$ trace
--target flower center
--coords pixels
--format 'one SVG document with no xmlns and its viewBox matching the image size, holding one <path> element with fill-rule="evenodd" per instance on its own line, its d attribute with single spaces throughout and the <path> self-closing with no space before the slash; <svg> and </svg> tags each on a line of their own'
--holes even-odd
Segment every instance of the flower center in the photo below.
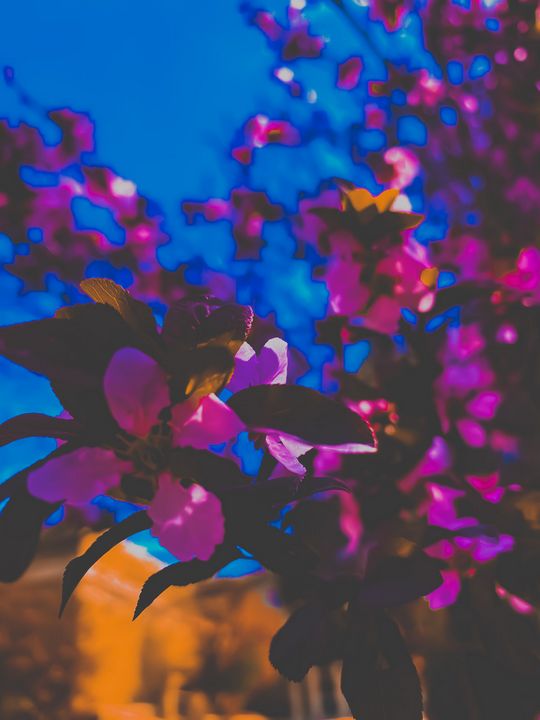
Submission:
<svg viewBox="0 0 540 720">
<path fill-rule="evenodd" d="M 130 461 L 134 467 L 133 476 L 152 480 L 167 467 L 171 445 L 171 433 L 168 425 L 163 423 L 154 427 L 146 438 L 138 438 L 123 432 L 117 435 L 118 445 L 115 449 L 116 454 L 122 459 Z"/>
</svg>

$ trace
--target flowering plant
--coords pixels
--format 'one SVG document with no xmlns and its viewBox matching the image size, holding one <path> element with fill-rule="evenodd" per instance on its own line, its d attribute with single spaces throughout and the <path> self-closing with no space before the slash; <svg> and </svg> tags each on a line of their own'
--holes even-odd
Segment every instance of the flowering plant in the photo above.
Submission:
<svg viewBox="0 0 540 720">
<path fill-rule="evenodd" d="M 0 426 L 0 441 L 4 444 L 29 435 L 58 438 L 58 450 L 2 485 L 2 496 L 9 499 L 0 519 L 0 537 L 4 551 L 0 568 L 2 581 L 17 580 L 33 558 L 43 520 L 61 504 L 82 507 L 104 492 L 140 507 L 97 539 L 85 553 L 68 564 L 63 581 L 62 609 L 86 572 L 109 548 L 146 528 L 179 560 L 158 572 L 144 584 L 135 612 L 136 617 L 169 585 L 183 585 L 207 579 L 236 558 L 249 553 L 265 567 L 300 584 L 305 602 L 273 639 L 270 660 L 288 679 L 301 680 L 311 665 L 344 656 L 343 692 L 354 707 L 356 694 L 351 677 L 358 665 L 377 673 L 369 658 L 380 642 L 380 651 L 398 660 L 398 670 L 415 707 L 421 702 L 417 677 L 396 625 L 381 610 L 431 592 L 441 583 L 440 564 L 417 549 L 396 550 L 379 544 L 376 550 L 366 549 L 364 561 L 353 572 L 325 566 L 314 547 L 274 524 L 280 509 L 321 493 L 350 493 L 348 485 L 336 477 L 318 477 L 311 471 L 313 453 L 375 454 L 377 442 L 367 421 L 347 407 L 311 389 L 285 384 L 287 366 L 286 343 L 276 338 L 267 342 L 257 354 L 246 342 L 253 316 L 250 308 L 203 298 L 181 301 L 171 308 L 159 333 L 149 308 L 109 280 L 84 280 L 81 288 L 94 302 L 61 309 L 54 318 L 4 327 L 0 332 L 1 350 L 6 357 L 49 378 L 66 411 L 58 418 L 33 413 L 15 417 Z M 267 458 L 255 482 L 247 478 L 236 463 L 213 450 L 245 429 L 266 448 Z M 378 630 L 365 650 L 351 640 L 369 625 L 373 615 Z M 227 386 L 227 401 L 218 396 Z"/>
</svg>

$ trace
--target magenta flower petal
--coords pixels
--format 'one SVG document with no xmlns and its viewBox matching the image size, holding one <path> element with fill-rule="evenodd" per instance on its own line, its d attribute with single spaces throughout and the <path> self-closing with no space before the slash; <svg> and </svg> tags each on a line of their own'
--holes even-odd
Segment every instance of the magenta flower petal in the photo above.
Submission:
<svg viewBox="0 0 540 720">
<path fill-rule="evenodd" d="M 226 388 L 234 393 L 251 386 L 254 382 L 257 372 L 257 357 L 253 348 L 245 341 L 240 347 L 235 356 L 233 374 Z"/>
<path fill-rule="evenodd" d="M 475 417 L 482 420 L 492 420 L 495 416 L 502 399 L 500 392 L 491 391 L 479 393 L 471 400 L 466 404 L 467 411 Z"/>
<path fill-rule="evenodd" d="M 266 440 L 269 451 L 280 463 L 290 471 L 296 474 L 305 475 L 306 469 L 300 462 L 298 458 L 316 447 L 318 450 L 329 451 L 333 453 L 343 454 L 350 453 L 372 453 L 377 451 L 377 446 L 370 446 L 358 443 L 347 443 L 340 445 L 320 445 L 314 446 L 294 436 L 283 433 L 278 434 L 274 431 L 267 429 L 258 429 L 258 431 L 267 434 Z"/>
<path fill-rule="evenodd" d="M 148 509 L 148 513 L 154 524 L 151 532 L 165 548 L 181 561 L 188 561 L 193 559 L 208 560 L 217 546 L 224 540 L 224 520 L 219 499 L 199 485 L 195 484 L 186 489 L 168 473 L 160 476 L 158 490 Z"/>
<path fill-rule="evenodd" d="M 201 400 L 194 413 L 186 403 L 179 404 L 172 409 L 171 425 L 173 430 L 173 441 L 180 446 L 189 446 L 201 449 L 206 448 L 210 445 L 223 443 L 233 438 L 247 428 L 234 411 L 223 402 L 214 394 L 210 394 Z"/>
<path fill-rule="evenodd" d="M 294 454 L 281 442 L 280 438 L 276 436 L 268 435 L 266 439 L 267 447 L 272 456 L 288 470 L 294 474 L 303 476 L 306 472 L 306 468 L 302 465 Z"/>
<path fill-rule="evenodd" d="M 159 412 L 170 403 L 166 374 L 154 360 L 144 353 L 134 348 L 123 348 L 114 354 L 106 370 L 104 381 L 104 388 L 109 407 L 115 419 L 123 429 L 139 437 L 146 437 L 153 425 L 157 423 Z"/>
<path fill-rule="evenodd" d="M 373 453 L 377 452 L 377 444 L 372 445 L 368 445 L 361 443 L 347 443 L 332 445 L 319 444 L 315 446 L 310 444 L 295 436 L 282 433 L 279 436 L 282 442 L 294 456 L 299 457 L 315 447 L 320 450 L 324 450 L 346 454 L 354 454 Z"/>
<path fill-rule="evenodd" d="M 428 523 L 437 526 L 453 530 L 478 525 L 478 521 L 474 518 L 470 517 L 459 517 L 454 503 L 465 494 L 464 491 L 458 490 L 445 486 L 434 483 L 427 483 L 426 485 L 430 498 L 427 510 Z"/>
<path fill-rule="evenodd" d="M 487 434 L 485 428 L 479 423 L 467 418 L 462 418 L 456 422 L 457 429 L 464 442 L 470 446 L 477 448 L 485 446 L 487 439 Z"/>
<path fill-rule="evenodd" d="M 287 352 L 288 346 L 286 342 L 280 338 L 276 337 L 267 341 L 261 350 L 258 357 L 258 361 L 259 378 L 256 384 L 282 384 L 286 383 L 288 366 L 288 356 Z"/>
<path fill-rule="evenodd" d="M 254 385 L 267 384 L 282 384 L 286 383 L 288 365 L 287 344 L 283 339 L 275 337 L 267 341 L 258 355 L 248 343 L 243 343 L 235 357 L 235 367 L 233 375 L 226 389 L 234 393 Z"/>
<path fill-rule="evenodd" d="M 431 610 L 441 609 L 453 604 L 458 598 L 461 588 L 461 581 L 457 570 L 441 570 L 441 574 L 443 578 L 443 583 L 435 590 L 426 597 Z"/>
<path fill-rule="evenodd" d="M 519 597 L 511 593 L 499 584 L 496 584 L 495 588 L 497 595 L 511 606 L 513 610 L 520 614 L 532 614 L 535 612 L 535 608 L 526 601 Z"/>
<path fill-rule="evenodd" d="M 131 463 L 119 460 L 112 451 L 99 448 L 80 448 L 68 454 L 53 458 L 37 469 L 31 472 L 28 477 L 28 490 L 33 496 L 49 502 L 57 502 L 64 501 L 71 506 L 84 505 L 98 495 L 119 484 L 123 474 L 131 470 Z"/>
<path fill-rule="evenodd" d="M 338 76 L 336 84 L 338 88 L 345 90 L 351 90 L 357 87 L 360 77 L 363 65 L 361 57 L 352 56 L 338 66 Z"/>
</svg>

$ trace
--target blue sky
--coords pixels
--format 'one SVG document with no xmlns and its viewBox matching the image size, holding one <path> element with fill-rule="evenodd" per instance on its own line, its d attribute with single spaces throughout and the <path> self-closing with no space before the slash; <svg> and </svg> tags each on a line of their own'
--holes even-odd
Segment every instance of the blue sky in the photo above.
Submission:
<svg viewBox="0 0 540 720">
<path fill-rule="evenodd" d="M 17 0 L 4 5 L 0 30 L 0 63 L 13 66 L 18 80 L 31 96 L 47 107 L 69 106 L 75 110 L 88 111 L 96 123 L 97 161 L 113 166 L 117 172 L 135 181 L 143 192 L 159 202 L 170 212 L 181 197 L 225 193 L 228 168 L 223 163 L 223 153 L 236 129 L 258 109 L 272 89 L 269 74 L 271 55 L 258 31 L 248 27 L 238 10 L 238 0 L 156 0 L 150 4 L 145 0 Z M 0 93 L 0 115 L 16 111 L 5 89 Z"/>
<path fill-rule="evenodd" d="M 224 161 L 234 131 L 265 102 L 266 95 L 276 91 L 268 78 L 272 56 L 260 34 L 248 26 L 238 10 L 238 0 L 153 0 L 14 0 L 3 4 L 0 28 L 0 66 L 12 66 L 21 87 L 44 108 L 67 107 L 89 113 L 96 125 L 96 162 L 113 167 L 119 174 L 134 181 L 143 193 L 160 204 L 166 212 L 168 228 L 181 243 L 190 237 L 183 228 L 179 204 L 181 198 L 228 194 L 233 164 Z M 0 373 L 4 401 L 0 410 L 0 420 L 22 411 L 40 411 L 55 414 L 60 408 L 45 379 L 34 376 L 2 359 Z M 0 480 L 50 451 L 56 443 L 46 439 L 28 439 L 0 449 Z M 3 322 L 27 319 L 25 300 L 17 297 L 19 284 L 4 272 L 2 288 L 2 306 L 8 313 Z M 22 119 L 38 125 L 43 121 L 18 104 L 15 92 L 0 81 L 0 115 L 15 123 Z"/>
</svg>

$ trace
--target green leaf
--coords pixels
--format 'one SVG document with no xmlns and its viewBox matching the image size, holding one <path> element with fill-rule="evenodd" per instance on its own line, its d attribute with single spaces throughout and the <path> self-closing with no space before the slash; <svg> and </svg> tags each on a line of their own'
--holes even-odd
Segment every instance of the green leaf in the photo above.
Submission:
<svg viewBox="0 0 540 720">
<path fill-rule="evenodd" d="M 112 527 L 99 537 L 95 541 L 82 555 L 75 558 L 69 562 L 64 571 L 62 590 L 62 597 L 59 615 L 61 616 L 70 598 L 81 580 L 91 567 L 104 555 L 114 547 L 135 533 L 148 529 L 153 525 L 145 510 L 131 515 L 121 522 Z"/>
<path fill-rule="evenodd" d="M 335 447 L 348 444 L 363 445 L 367 450 L 376 448 L 375 438 L 369 424 L 357 414 L 338 402 L 319 393 L 313 389 L 300 386 L 276 385 L 260 385 L 248 388 L 235 394 L 228 400 L 228 404 L 239 416 L 248 427 L 263 432 L 276 432 L 297 438 L 316 447 Z"/>
<path fill-rule="evenodd" d="M 160 595 L 171 586 L 182 587 L 202 581 L 210 578 L 230 562 L 241 556 L 237 550 L 226 546 L 220 546 L 208 561 L 203 561 L 196 559 L 186 562 L 179 562 L 164 568 L 150 577 L 143 586 L 134 612 L 133 621 L 145 610 Z"/>
</svg>

